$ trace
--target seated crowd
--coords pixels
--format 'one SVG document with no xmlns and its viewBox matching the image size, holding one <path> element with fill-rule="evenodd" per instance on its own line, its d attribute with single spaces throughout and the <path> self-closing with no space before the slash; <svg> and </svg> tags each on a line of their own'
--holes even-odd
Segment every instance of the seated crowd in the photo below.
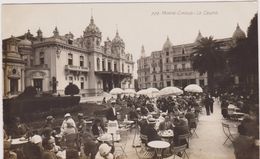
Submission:
<svg viewBox="0 0 260 159">
<path fill-rule="evenodd" d="M 84 113 L 78 113 L 77 120 L 74 120 L 70 113 L 65 113 L 63 122 L 58 130 L 54 125 L 55 118 L 52 116 L 47 116 L 42 128 L 37 131 L 31 131 L 26 124 L 22 123 L 20 118 L 16 117 L 13 123 L 6 129 L 4 139 L 4 152 L 5 158 L 32 159 L 59 159 L 64 158 L 64 152 L 67 159 L 78 159 L 83 156 L 88 156 L 92 159 L 113 159 L 115 150 L 113 142 L 101 142 L 96 139 L 107 132 L 106 122 L 99 118 L 95 118 L 90 125 L 84 118 Z M 192 135 L 191 130 L 197 127 L 197 123 L 202 104 L 204 104 L 205 97 L 209 95 L 205 94 L 185 94 L 187 95 L 176 96 L 160 97 L 156 99 L 143 95 L 138 96 L 124 96 L 122 99 L 120 96 L 107 102 L 104 98 L 103 103 L 110 106 L 107 110 L 105 115 L 108 122 L 120 120 L 118 116 L 118 108 L 120 108 L 122 112 L 123 105 L 125 105 L 126 111 L 126 118 L 134 122 L 135 123 L 131 126 L 138 125 L 141 136 L 146 136 L 146 138 L 141 138 L 143 144 L 147 145 L 148 142 L 156 140 L 166 140 L 161 136 L 165 132 L 172 132 L 173 136 L 171 140 L 167 140 L 171 145 L 172 148 L 176 146 L 187 145 L 187 149 L 189 146 L 189 142 L 185 139 L 179 139 L 179 136 L 187 134 Z M 245 118 L 241 124 L 240 131 L 242 136 L 244 131 L 249 135 L 259 138 L 255 133 L 254 124 L 255 119 L 249 118 Z M 11 146 L 12 138 L 23 138 L 29 141 L 24 146 L 12 149 Z M 231 101 L 231 99 L 223 95 L 221 98 L 222 113 L 224 117 L 228 117 L 224 109 L 226 108 Z M 242 110 L 244 110 L 243 105 L 244 101 L 241 100 L 240 105 Z M 232 102 L 239 101 L 234 98 Z"/>
</svg>

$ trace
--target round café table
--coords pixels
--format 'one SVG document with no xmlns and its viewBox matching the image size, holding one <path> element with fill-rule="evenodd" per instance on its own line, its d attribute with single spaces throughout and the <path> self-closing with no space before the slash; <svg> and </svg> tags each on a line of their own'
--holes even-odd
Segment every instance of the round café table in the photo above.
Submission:
<svg viewBox="0 0 260 159">
<path fill-rule="evenodd" d="M 156 154 L 155 158 L 158 159 L 162 159 L 162 150 L 170 147 L 170 143 L 165 141 L 152 141 L 147 144 L 149 147 L 156 149 L 155 150 L 155 156 Z"/>
</svg>

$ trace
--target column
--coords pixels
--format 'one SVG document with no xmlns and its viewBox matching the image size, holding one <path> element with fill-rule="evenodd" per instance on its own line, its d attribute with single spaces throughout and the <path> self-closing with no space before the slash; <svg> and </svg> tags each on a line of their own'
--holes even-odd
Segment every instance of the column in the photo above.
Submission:
<svg viewBox="0 0 260 159">
<path fill-rule="evenodd" d="M 21 69 L 21 91 L 24 91 L 25 87 L 25 80 L 24 77 L 25 79 L 24 73 L 24 69 Z"/>
</svg>

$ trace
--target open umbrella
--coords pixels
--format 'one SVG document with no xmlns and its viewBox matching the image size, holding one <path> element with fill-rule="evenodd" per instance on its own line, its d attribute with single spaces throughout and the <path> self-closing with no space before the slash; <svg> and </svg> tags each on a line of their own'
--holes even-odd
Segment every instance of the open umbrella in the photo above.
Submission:
<svg viewBox="0 0 260 159">
<path fill-rule="evenodd" d="M 146 90 L 147 91 L 146 89 L 143 89 L 139 91 L 135 94 L 142 95 L 146 95 L 147 94 Z"/>
<path fill-rule="evenodd" d="M 158 93 L 160 91 L 156 88 L 148 88 L 147 91 L 149 93 Z"/>
<path fill-rule="evenodd" d="M 149 97 L 153 97 L 157 95 L 159 92 L 160 91 L 156 88 L 148 88 L 146 91 L 146 92 Z"/>
<path fill-rule="evenodd" d="M 180 89 L 176 87 L 167 87 L 163 88 L 162 90 L 160 90 L 158 95 L 160 96 L 175 95 L 179 95 L 183 94 L 183 91 Z"/>
<path fill-rule="evenodd" d="M 124 93 L 124 91 L 120 88 L 113 88 L 110 92 L 111 95 L 115 95 Z"/>
<path fill-rule="evenodd" d="M 134 89 L 125 89 L 124 92 L 124 94 L 135 94 L 136 93 Z"/>
<path fill-rule="evenodd" d="M 203 89 L 198 85 L 195 84 L 191 84 L 187 86 L 184 88 L 184 91 L 191 92 L 199 93 L 203 92 Z"/>
</svg>

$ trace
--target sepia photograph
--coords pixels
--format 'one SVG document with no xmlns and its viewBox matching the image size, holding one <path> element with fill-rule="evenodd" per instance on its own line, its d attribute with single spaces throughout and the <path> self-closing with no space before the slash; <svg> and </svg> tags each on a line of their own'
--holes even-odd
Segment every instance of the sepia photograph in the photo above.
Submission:
<svg viewBox="0 0 260 159">
<path fill-rule="evenodd" d="M 1 33 L 2 41 L 2 104 L 3 146 L 1 151 L 4 159 L 185 159 L 259 159 L 259 104 L 258 25 L 258 2 L 253 1 L 232 1 L 148 2 L 93 2 L 25 3 L 2 3 Z"/>
</svg>

